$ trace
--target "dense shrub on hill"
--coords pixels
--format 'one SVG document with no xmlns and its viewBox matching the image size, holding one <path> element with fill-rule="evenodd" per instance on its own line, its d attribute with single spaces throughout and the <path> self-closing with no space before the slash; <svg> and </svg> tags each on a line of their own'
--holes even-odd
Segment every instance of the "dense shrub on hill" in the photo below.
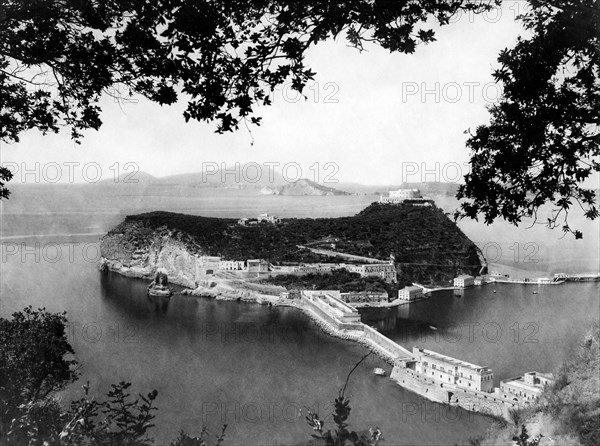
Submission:
<svg viewBox="0 0 600 446">
<path fill-rule="evenodd" d="M 190 246 L 205 254 L 222 256 L 227 259 L 262 258 L 274 263 L 339 261 L 330 257 L 319 256 L 298 246 L 331 237 L 336 239 L 335 248 L 328 248 L 338 252 L 384 260 L 394 254 L 399 272 L 404 280 L 431 283 L 443 283 L 460 273 L 477 274 L 481 266 L 476 247 L 442 211 L 434 206 L 416 206 L 373 203 L 355 216 L 335 218 L 294 218 L 284 219 L 278 224 L 262 223 L 250 226 L 238 225 L 235 219 L 213 218 L 162 212 L 154 212 L 126 217 L 126 221 L 110 232 L 125 232 L 128 225 L 137 225 L 146 238 L 148 230 L 166 228 L 184 233 L 191 237 Z"/>
<path fill-rule="evenodd" d="M 263 282 L 286 287 L 288 289 L 328 290 L 335 289 L 339 289 L 343 292 L 358 291 L 381 292 L 388 292 L 388 285 L 380 277 L 361 277 L 360 274 L 351 272 L 345 269 L 338 269 L 326 274 L 318 273 L 311 273 L 303 275 L 289 274 L 275 276 L 263 280 Z"/>
</svg>

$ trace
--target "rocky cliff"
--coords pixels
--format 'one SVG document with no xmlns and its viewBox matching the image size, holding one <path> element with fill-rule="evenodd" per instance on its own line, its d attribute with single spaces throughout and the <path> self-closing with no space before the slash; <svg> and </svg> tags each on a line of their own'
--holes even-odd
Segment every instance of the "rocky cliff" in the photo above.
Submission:
<svg viewBox="0 0 600 446">
<path fill-rule="evenodd" d="M 167 273 L 170 282 L 191 288 L 195 288 L 202 281 L 206 279 L 206 270 L 201 262 L 202 250 L 193 248 L 194 244 L 190 237 L 180 231 L 173 230 L 163 227 L 151 230 L 139 221 L 130 221 L 121 224 L 104 236 L 101 242 L 101 251 L 102 259 L 100 268 L 115 271 L 126 276 L 142 278 L 152 278 L 157 270 L 161 269 Z"/>
</svg>

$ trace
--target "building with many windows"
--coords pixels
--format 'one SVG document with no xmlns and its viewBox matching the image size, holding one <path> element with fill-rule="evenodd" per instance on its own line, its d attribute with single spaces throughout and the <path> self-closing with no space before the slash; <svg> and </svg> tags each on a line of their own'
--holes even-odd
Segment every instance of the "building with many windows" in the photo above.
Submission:
<svg viewBox="0 0 600 446">
<path fill-rule="evenodd" d="M 499 391 L 500 395 L 506 398 L 510 398 L 515 401 L 524 402 L 531 402 L 536 399 L 546 386 L 554 384 L 554 376 L 550 373 L 541 373 L 533 371 L 526 373 L 522 376 L 501 381 Z"/>
<path fill-rule="evenodd" d="M 388 196 L 380 196 L 380 203 L 387 203 L 396 204 L 409 203 L 415 205 L 429 205 L 433 204 L 433 200 L 422 196 L 419 189 L 397 189 L 399 190 L 389 191 Z"/>
<path fill-rule="evenodd" d="M 280 219 L 274 216 L 267 213 L 263 213 L 258 215 L 258 222 L 276 223 L 280 223 Z"/>
<path fill-rule="evenodd" d="M 386 263 L 382 263 L 360 264 L 356 265 L 352 264 L 347 265 L 346 268 L 351 272 L 359 273 L 362 276 L 376 276 L 380 277 L 389 283 L 393 283 L 397 282 L 397 274 L 396 269 L 392 261 Z"/>
<path fill-rule="evenodd" d="M 244 269 L 244 261 L 230 260 L 223 260 L 219 261 L 219 268 L 220 270 L 239 271 Z"/>
<path fill-rule="evenodd" d="M 467 275 L 459 275 L 461 276 L 455 277 L 453 283 L 455 288 L 456 287 L 465 288 L 469 287 L 474 286 L 475 280 L 473 276 Z"/>
<path fill-rule="evenodd" d="M 476 365 L 425 349 L 413 347 L 413 355 L 416 361 L 415 368 L 416 372 L 441 384 L 447 383 L 459 387 L 484 392 L 493 392 L 493 373 L 490 368 Z"/>
<path fill-rule="evenodd" d="M 264 260 L 260 259 L 249 259 L 246 263 L 246 270 L 249 272 L 268 272 L 269 270 L 269 263 Z"/>
<path fill-rule="evenodd" d="M 408 301 L 412 301 L 423 297 L 423 291 L 421 287 L 415 286 L 408 286 L 403 288 L 398 291 L 398 299 Z"/>
</svg>

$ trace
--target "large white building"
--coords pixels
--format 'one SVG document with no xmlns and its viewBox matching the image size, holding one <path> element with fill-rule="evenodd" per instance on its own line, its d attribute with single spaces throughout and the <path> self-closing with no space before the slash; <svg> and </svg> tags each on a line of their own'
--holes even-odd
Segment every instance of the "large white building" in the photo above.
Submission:
<svg viewBox="0 0 600 446">
<path fill-rule="evenodd" d="M 219 269 L 222 270 L 229 270 L 233 271 L 238 270 L 243 270 L 244 268 L 244 261 L 230 260 L 222 260 L 220 261 L 219 262 Z"/>
<path fill-rule="evenodd" d="M 268 272 L 269 270 L 269 264 L 267 261 L 260 259 L 249 259 L 246 263 L 246 270 L 249 272 Z"/>
<path fill-rule="evenodd" d="M 416 372 L 441 384 L 447 383 L 462 388 L 484 392 L 493 392 L 493 373 L 490 368 L 476 365 L 425 349 L 413 347 L 413 356 L 416 361 Z"/>
<path fill-rule="evenodd" d="M 362 276 L 375 276 L 379 277 L 383 279 L 389 283 L 393 283 L 397 282 L 397 274 L 396 269 L 392 261 L 387 263 L 359 264 L 358 265 L 350 264 L 346 267 L 350 272 L 354 272 L 359 274 Z"/>
<path fill-rule="evenodd" d="M 408 286 L 403 288 L 398 291 L 398 299 L 408 301 L 412 301 L 423 297 L 423 292 L 422 288 L 415 286 Z"/>
<path fill-rule="evenodd" d="M 258 223 L 262 222 L 275 223 L 279 223 L 280 219 L 274 216 L 267 213 L 263 213 L 258 215 Z"/>
<path fill-rule="evenodd" d="M 419 189 L 399 189 L 397 190 L 389 191 L 387 196 L 380 196 L 380 203 L 390 203 L 394 204 L 407 203 L 411 203 L 417 205 L 430 205 L 434 202 L 431 199 L 423 197 Z"/>
<path fill-rule="evenodd" d="M 421 194 L 419 189 L 400 189 L 393 191 L 389 191 L 389 198 L 407 199 L 412 198 L 421 198 Z"/>
<path fill-rule="evenodd" d="M 468 275 L 461 275 L 457 277 L 455 277 L 453 282 L 455 287 L 465 288 L 469 287 L 474 286 L 475 280 L 476 279 L 472 276 Z"/>
</svg>

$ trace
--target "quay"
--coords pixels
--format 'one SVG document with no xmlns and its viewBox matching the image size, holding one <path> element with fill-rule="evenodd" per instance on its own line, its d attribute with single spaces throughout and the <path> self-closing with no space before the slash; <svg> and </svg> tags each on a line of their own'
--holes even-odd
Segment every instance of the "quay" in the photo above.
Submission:
<svg viewBox="0 0 600 446">
<path fill-rule="evenodd" d="M 526 407 L 533 402 L 546 386 L 554 382 L 553 375 L 534 372 L 528 372 L 523 376 L 501 381 L 500 387 L 493 387 L 493 371 L 488 367 L 477 365 L 415 346 L 411 351 L 393 341 L 366 324 L 362 323 L 357 309 L 342 300 L 338 290 L 329 291 L 301 291 L 300 300 L 295 306 L 300 309 L 327 333 L 333 336 L 362 344 L 394 367 L 389 377 L 402 387 L 415 393 L 428 400 L 510 420 L 510 411 Z"/>
</svg>

